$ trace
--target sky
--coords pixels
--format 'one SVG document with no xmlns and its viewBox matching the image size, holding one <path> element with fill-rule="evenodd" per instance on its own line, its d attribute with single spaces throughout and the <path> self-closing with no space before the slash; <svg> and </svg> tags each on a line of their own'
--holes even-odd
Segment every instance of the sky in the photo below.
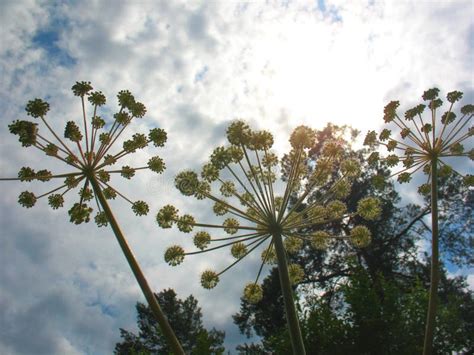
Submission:
<svg viewBox="0 0 474 355">
<path fill-rule="evenodd" d="M 232 259 L 227 251 L 188 259 L 180 267 L 172 268 L 163 261 L 164 249 L 171 244 L 191 245 L 189 236 L 176 230 L 160 230 L 153 219 L 158 209 L 169 203 L 202 219 L 213 220 L 210 203 L 184 198 L 173 188 L 173 178 L 180 170 L 197 168 L 204 163 L 214 147 L 224 143 L 226 126 L 236 118 L 243 118 L 255 129 L 269 128 L 275 136 L 275 151 L 282 153 L 289 148 L 288 137 L 292 129 L 303 124 L 322 129 L 328 122 L 350 125 L 364 132 L 382 127 L 383 105 L 397 98 L 405 108 L 418 104 L 424 90 L 436 86 L 444 93 L 454 90 L 464 91 L 466 100 L 473 102 L 474 6 L 472 1 L 356 1 L 330 0 L 308 1 L 102 1 L 96 0 L 64 1 L 2 0 L 0 6 L 0 177 L 14 177 L 22 166 L 61 170 L 61 166 L 48 161 L 42 153 L 20 147 L 17 138 L 8 133 L 8 124 L 15 119 L 27 119 L 24 108 L 27 101 L 37 97 L 47 100 L 51 106 L 48 121 L 61 132 L 67 120 L 79 120 L 81 111 L 80 102 L 69 89 L 77 81 L 89 81 L 109 98 L 103 116 L 112 115 L 118 107 L 114 96 L 119 90 L 128 89 L 149 109 L 147 115 L 130 127 L 129 135 L 156 127 L 164 128 L 169 134 L 165 148 L 147 149 L 133 158 L 145 162 L 149 156 L 158 154 L 165 160 L 167 168 L 163 175 L 141 172 L 128 183 L 116 182 L 125 195 L 148 201 L 152 211 L 147 217 L 136 217 L 124 201 L 113 201 L 112 207 L 151 285 L 157 291 L 172 287 L 182 299 L 192 294 L 200 301 L 206 326 L 226 331 L 226 346 L 229 351 L 244 340 L 230 316 L 238 311 L 242 287 L 254 277 L 258 267 L 259 255 L 252 255 L 222 277 L 220 284 L 210 292 L 199 286 L 199 272 L 209 267 L 222 268 Z M 1 182 L 0 190 L 0 354 L 109 354 L 119 339 L 119 328 L 136 330 L 135 302 L 144 300 L 111 231 L 91 223 L 76 226 L 68 222 L 67 209 L 53 211 L 41 199 L 33 209 L 26 210 L 17 204 L 18 193 L 25 190 L 48 191 L 48 183 Z M 464 270 L 469 282 L 473 289 L 474 271 Z M 404 187 L 404 196 L 412 196 L 415 186 Z M 462 167 L 472 172 L 472 164 Z"/>
</svg>

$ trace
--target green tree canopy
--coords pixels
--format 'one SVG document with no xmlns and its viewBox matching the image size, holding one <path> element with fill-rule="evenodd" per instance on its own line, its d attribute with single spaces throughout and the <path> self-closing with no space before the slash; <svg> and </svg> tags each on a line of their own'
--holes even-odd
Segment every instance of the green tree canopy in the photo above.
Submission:
<svg viewBox="0 0 474 355">
<path fill-rule="evenodd" d="M 155 295 L 182 345 L 186 353 L 196 355 L 221 354 L 225 351 L 223 345 L 225 333 L 214 329 L 208 330 L 203 326 L 201 309 L 198 305 L 197 300 L 191 295 L 184 300 L 178 299 L 174 290 L 170 289 L 166 289 Z M 138 335 L 124 329 L 120 329 L 122 342 L 116 344 L 114 353 L 118 355 L 128 355 L 133 354 L 148 355 L 155 354 L 159 355 L 164 354 L 170 354 L 171 351 L 149 307 L 137 301 L 137 320 L 139 331 Z"/>
</svg>

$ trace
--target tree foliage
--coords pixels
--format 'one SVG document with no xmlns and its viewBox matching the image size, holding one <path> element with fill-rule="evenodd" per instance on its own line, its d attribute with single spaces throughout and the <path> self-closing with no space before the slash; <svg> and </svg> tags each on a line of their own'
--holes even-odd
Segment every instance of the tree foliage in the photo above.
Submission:
<svg viewBox="0 0 474 355">
<path fill-rule="evenodd" d="M 219 354 L 223 354 L 224 350 L 223 343 L 225 335 L 223 331 L 219 331 L 215 329 L 208 330 L 203 326 L 201 310 L 196 299 L 191 295 L 184 300 L 179 299 L 173 289 L 166 289 L 155 295 L 162 307 L 163 311 L 181 343 L 186 353 L 196 355 Z M 124 329 L 120 329 L 122 342 L 116 344 L 114 353 L 118 355 L 126 355 L 135 354 L 139 355 L 164 354 L 170 354 L 171 351 L 149 307 L 137 301 L 137 320 L 139 331 L 138 335 Z"/>
</svg>

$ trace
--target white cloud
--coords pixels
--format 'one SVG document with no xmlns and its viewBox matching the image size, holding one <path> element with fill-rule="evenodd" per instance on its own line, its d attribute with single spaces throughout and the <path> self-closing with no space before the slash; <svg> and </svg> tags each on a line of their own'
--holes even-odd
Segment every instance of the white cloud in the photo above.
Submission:
<svg viewBox="0 0 474 355">
<path fill-rule="evenodd" d="M 195 168 L 205 161 L 213 148 L 222 142 L 227 122 L 236 117 L 247 118 L 252 126 L 270 129 L 276 136 L 276 148 L 280 153 L 287 149 L 288 132 L 300 123 L 322 128 L 327 121 L 350 124 L 361 130 L 380 126 L 383 106 L 388 100 L 399 99 L 408 106 L 414 103 L 426 88 L 436 85 L 445 90 L 460 89 L 472 92 L 472 5 L 469 1 L 443 2 L 365 2 L 326 1 L 324 12 L 304 1 L 274 2 L 210 2 L 97 1 L 64 3 L 56 6 L 34 1 L 1 1 L 0 6 L 0 69 L 2 73 L 0 88 L 0 106 L 2 110 L 0 171 L 11 176 L 23 165 L 41 166 L 36 160 L 43 157 L 30 150 L 18 150 L 14 137 L 8 134 L 7 123 L 24 116 L 23 103 L 34 97 L 47 97 L 51 104 L 51 123 L 61 128 L 65 121 L 80 117 L 80 104 L 68 90 L 76 80 L 89 80 L 107 95 L 110 109 L 116 109 L 115 93 L 127 87 L 148 107 L 148 115 L 134 127 L 138 131 L 157 125 L 168 130 L 169 141 L 164 149 L 151 150 L 136 156 L 142 161 L 157 153 L 166 160 L 167 170 L 161 177 L 144 174 L 120 185 L 127 196 L 150 201 L 152 216 L 139 219 L 133 217 L 128 206 L 117 201 L 113 207 L 150 282 L 158 290 L 172 286 L 182 298 L 192 293 L 199 298 L 207 324 L 229 329 L 230 315 L 236 311 L 242 286 L 255 274 L 257 262 L 247 260 L 232 274 L 224 274 L 222 282 L 214 291 L 200 290 L 198 271 L 205 265 L 226 266 L 227 252 L 191 258 L 178 268 L 171 269 L 162 261 L 164 247 L 177 241 L 190 244 L 188 235 L 158 229 L 152 215 L 165 203 L 174 203 L 183 211 L 200 213 L 211 221 L 210 204 L 186 201 L 173 187 L 172 177 L 183 168 Z M 66 211 L 49 211 L 41 200 L 39 208 L 24 210 L 16 205 L 17 194 L 27 188 L 23 184 L 2 182 L 0 252 L 2 267 L 0 272 L 2 321 L 9 320 L 9 333 L 0 336 L 0 353 L 28 353 L 28 347 L 41 343 L 51 353 L 109 353 L 118 337 L 118 327 L 132 328 L 134 324 L 134 302 L 142 297 L 109 229 L 97 230 L 93 225 L 76 227 L 67 223 Z M 46 29 L 58 31 L 57 50 L 75 60 L 64 67 L 51 52 L 32 41 L 39 32 Z M 21 332 L 32 330 L 26 326 L 31 320 L 44 326 L 41 332 L 33 333 L 29 342 L 20 339 Z M 51 322 L 49 311 L 54 304 L 61 305 L 61 313 Z M 113 317 L 102 312 L 101 305 L 116 311 Z M 195 77 L 205 69 L 205 73 L 197 82 Z M 38 191 L 45 191 L 45 185 L 37 184 Z M 71 326 L 63 330 L 63 323 Z"/>
<path fill-rule="evenodd" d="M 474 291 L 474 274 L 473 276 L 472 274 L 467 276 L 467 281 L 466 279 L 469 289 L 472 291 Z"/>
</svg>

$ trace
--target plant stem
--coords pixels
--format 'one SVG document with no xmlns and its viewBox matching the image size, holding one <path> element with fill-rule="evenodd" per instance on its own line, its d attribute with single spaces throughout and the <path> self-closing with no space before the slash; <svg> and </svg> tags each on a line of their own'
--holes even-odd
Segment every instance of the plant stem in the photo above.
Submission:
<svg viewBox="0 0 474 355">
<path fill-rule="evenodd" d="M 291 283 L 289 277 L 286 255 L 281 234 L 277 232 L 272 235 L 276 253 L 277 259 L 280 283 L 285 306 L 285 310 L 292 348 L 294 355 L 305 355 L 306 353 L 300 328 L 292 293 Z"/>
<path fill-rule="evenodd" d="M 123 252 L 149 305 L 154 314 L 163 333 L 170 347 L 175 354 L 185 354 L 183 349 L 161 308 L 142 271 L 121 230 L 103 194 L 99 184 L 95 177 L 93 176 L 89 178 L 89 179 L 96 195 L 104 211 Z"/>
<path fill-rule="evenodd" d="M 431 268 L 431 279 L 429 295 L 429 301 L 423 351 L 423 355 L 432 355 L 432 352 L 435 324 L 438 301 L 437 293 L 439 280 L 439 257 L 438 212 L 438 206 L 437 161 L 436 157 L 431 160 L 431 172 L 432 176 L 431 181 L 431 205 L 432 227 L 432 245 Z"/>
</svg>

